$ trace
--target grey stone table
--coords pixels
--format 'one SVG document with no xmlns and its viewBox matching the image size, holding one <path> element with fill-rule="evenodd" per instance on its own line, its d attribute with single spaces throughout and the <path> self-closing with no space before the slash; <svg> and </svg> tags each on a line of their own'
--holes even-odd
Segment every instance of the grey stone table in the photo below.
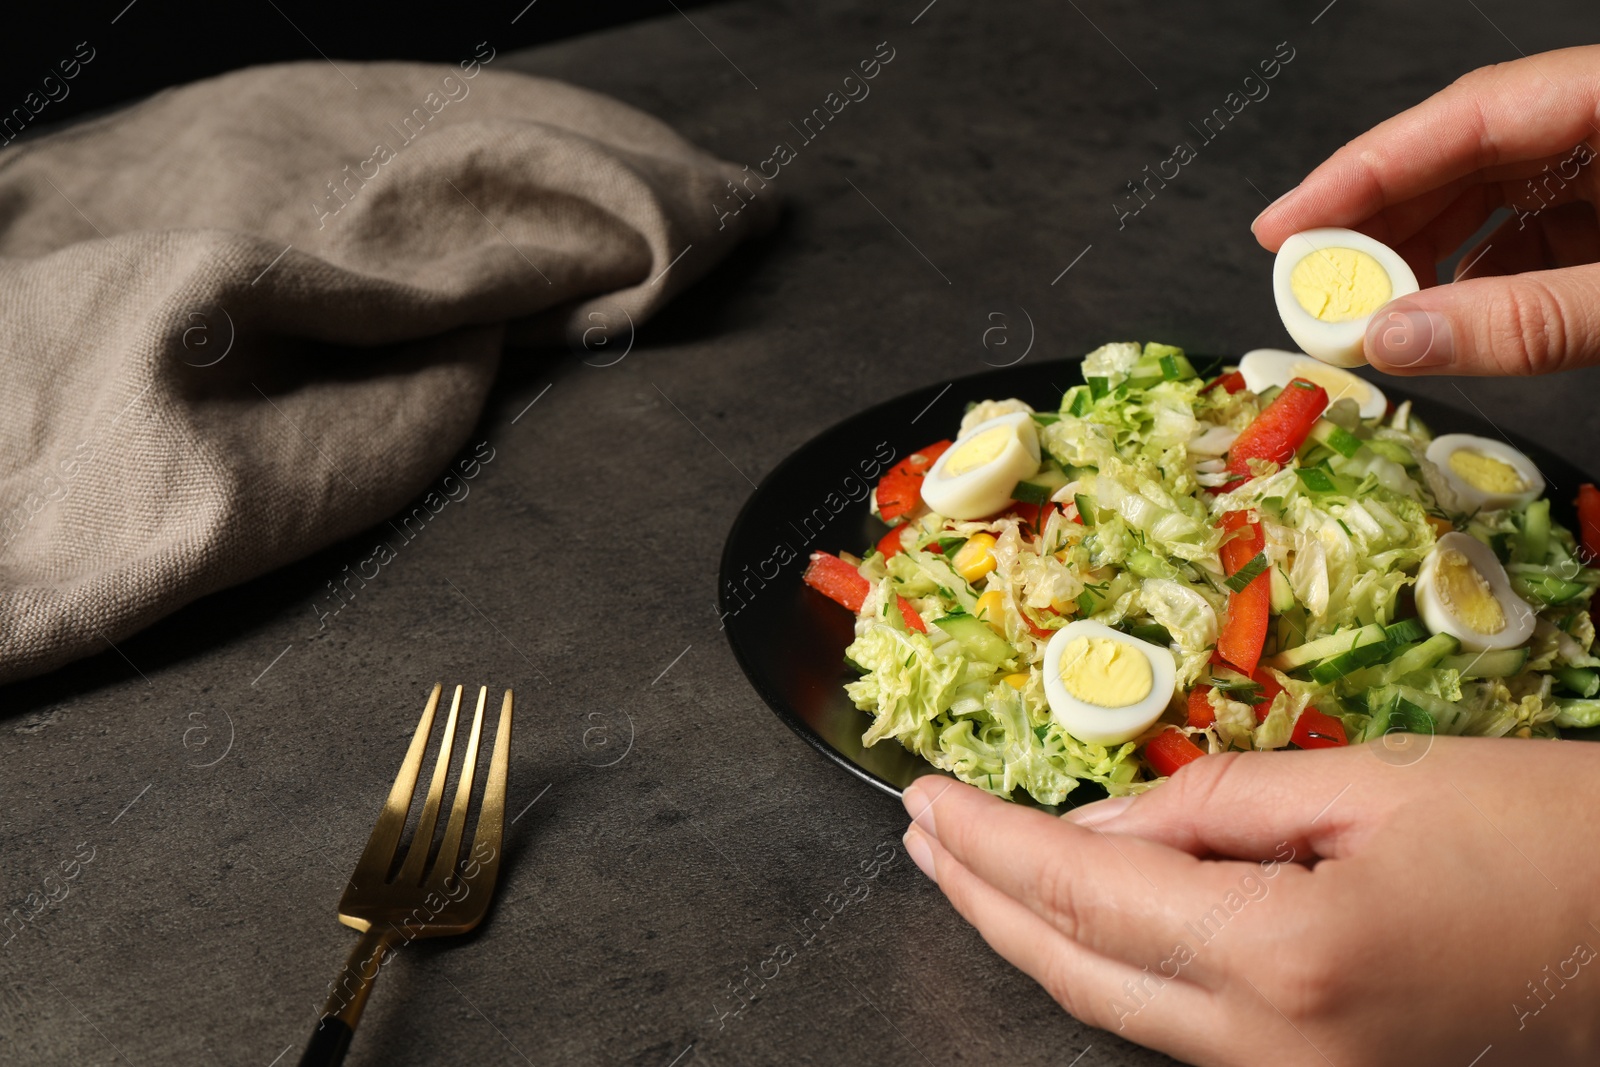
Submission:
<svg viewBox="0 0 1600 1067">
<path fill-rule="evenodd" d="M 951 0 L 804 4 L 795 1 L 705 7 L 511 57 L 515 66 L 608 92 L 659 116 L 720 155 L 759 166 L 784 142 L 793 152 L 761 195 L 785 199 L 785 221 L 640 330 L 629 353 L 514 353 L 475 438 L 494 452 L 465 499 L 452 504 L 334 615 L 327 584 L 369 553 L 374 534 L 197 605 L 97 659 L 7 690 L 0 705 L 0 894 L 8 912 L 48 886 L 54 901 L 0 948 L 0 1063 L 293 1064 L 335 967 L 352 942 L 333 911 L 432 681 L 487 682 L 519 691 L 507 859 L 496 911 L 474 938 L 406 949 L 380 980 L 350 1063 L 627 1063 L 1155 1064 L 1164 1058 L 1080 1025 L 991 953 L 902 855 L 900 806 L 826 763 L 765 710 L 733 662 L 712 607 L 721 540 L 752 485 L 800 443 L 844 415 L 901 392 L 1008 362 L 1074 356 L 1108 339 L 1161 339 L 1212 353 L 1285 342 L 1267 285 L 1270 262 L 1246 231 L 1254 213 L 1342 142 L 1475 66 L 1597 37 L 1594 5 L 1490 0 L 1183 5 Z M 1595 466 L 1597 372 L 1544 381 L 1427 381 L 1414 387 Z M 800 131 L 860 60 L 888 57 L 864 97 Z M 1281 60 L 1267 95 L 1199 132 L 1260 61 Z M 1198 149 L 1177 177 L 1134 200 L 1128 191 L 1184 140 Z"/>
</svg>

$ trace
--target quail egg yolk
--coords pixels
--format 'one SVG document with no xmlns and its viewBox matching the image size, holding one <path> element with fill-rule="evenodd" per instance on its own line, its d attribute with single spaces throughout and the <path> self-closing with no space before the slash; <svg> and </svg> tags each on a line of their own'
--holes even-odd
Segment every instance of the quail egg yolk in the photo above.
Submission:
<svg viewBox="0 0 1600 1067">
<path fill-rule="evenodd" d="M 1519 493 L 1527 488 L 1527 482 L 1511 464 L 1484 454 L 1466 449 L 1461 449 L 1449 454 L 1448 463 L 1451 470 L 1464 481 L 1481 491 L 1496 493 Z"/>
<path fill-rule="evenodd" d="M 1441 601 L 1466 627 L 1476 633 L 1487 635 L 1497 634 L 1506 628 L 1507 620 L 1502 606 L 1491 590 L 1487 581 L 1462 552 L 1454 549 L 1447 549 L 1441 553 L 1437 562 L 1436 587 Z"/>
<path fill-rule="evenodd" d="M 945 465 L 944 474 L 952 477 L 964 474 L 996 459 L 1004 450 L 1010 438 L 1015 435 L 1014 427 L 1003 425 L 993 427 L 978 434 L 958 446 Z"/>
<path fill-rule="evenodd" d="M 1297 263 L 1290 274 L 1290 288 L 1296 300 L 1306 312 L 1321 321 L 1333 323 L 1362 318 L 1371 314 L 1390 300 L 1393 290 L 1389 275 L 1374 257 L 1365 252 L 1349 248 L 1331 247 L 1312 252 Z"/>
<path fill-rule="evenodd" d="M 1109 638 L 1083 636 L 1070 641 L 1062 651 L 1059 661 L 1060 681 L 1071 696 L 1085 703 L 1105 708 L 1121 708 L 1138 703 L 1149 695 L 1154 685 L 1153 672 L 1148 658 L 1138 649 L 1124 642 Z"/>
</svg>

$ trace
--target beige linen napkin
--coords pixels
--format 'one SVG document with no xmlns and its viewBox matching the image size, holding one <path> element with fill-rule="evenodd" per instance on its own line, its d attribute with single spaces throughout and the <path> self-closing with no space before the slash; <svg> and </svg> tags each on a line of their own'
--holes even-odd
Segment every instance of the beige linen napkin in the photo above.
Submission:
<svg viewBox="0 0 1600 1067">
<path fill-rule="evenodd" d="M 492 49 L 455 65 L 308 63 L 250 69 L 166 92 L 124 112 L 0 151 L 0 682 L 22 678 L 98 651 L 200 596 L 267 571 L 373 525 L 419 493 L 464 442 L 482 408 L 508 328 L 552 338 L 583 332 L 597 306 L 640 322 L 773 215 L 773 198 L 758 198 L 734 219 L 718 213 L 741 169 L 700 152 L 661 123 L 614 100 L 563 84 L 494 70 Z"/>
</svg>

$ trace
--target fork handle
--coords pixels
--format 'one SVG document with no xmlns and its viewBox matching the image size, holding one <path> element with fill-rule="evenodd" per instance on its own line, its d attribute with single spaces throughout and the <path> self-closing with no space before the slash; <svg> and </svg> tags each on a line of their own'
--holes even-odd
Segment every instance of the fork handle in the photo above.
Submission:
<svg viewBox="0 0 1600 1067">
<path fill-rule="evenodd" d="M 369 927 L 355 946 L 330 994 L 319 1023 L 300 1061 L 300 1067 L 337 1067 L 342 1064 L 373 984 L 397 936 L 392 926 L 385 924 L 384 928 Z"/>
<path fill-rule="evenodd" d="M 343 1062 L 353 1035 L 353 1030 L 336 1017 L 324 1017 L 310 1040 L 300 1061 L 300 1067 L 336 1067 Z"/>
</svg>

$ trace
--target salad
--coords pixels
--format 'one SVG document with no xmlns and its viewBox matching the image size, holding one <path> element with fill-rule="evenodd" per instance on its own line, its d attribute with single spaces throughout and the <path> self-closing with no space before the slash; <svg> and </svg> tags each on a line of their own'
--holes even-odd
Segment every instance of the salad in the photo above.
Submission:
<svg viewBox="0 0 1600 1067">
<path fill-rule="evenodd" d="M 1059 804 L 1084 780 L 1115 796 L 1142 791 L 1207 752 L 1353 745 L 1393 732 L 1555 738 L 1558 727 L 1600 725 L 1600 665 L 1589 608 L 1600 574 L 1584 562 L 1600 556 L 1600 491 L 1586 484 L 1577 499 L 1584 544 L 1552 519 L 1538 466 L 1504 441 L 1459 434 L 1434 437 L 1404 402 L 1395 407 L 1368 381 L 1296 353 L 1256 350 L 1218 376 L 1202 376 L 1178 347 L 1115 342 L 1084 357 L 1084 383 L 1067 390 L 1057 411 L 1041 412 L 1016 399 L 971 404 L 956 435 L 904 458 L 877 485 L 871 506 L 888 530 L 864 555 L 812 553 L 804 581 L 857 616 L 846 660 L 858 677 L 844 686 L 854 704 L 873 718 L 863 743 L 896 742 L 962 780 L 1008 798 L 1019 788 L 1042 804 Z"/>
</svg>

